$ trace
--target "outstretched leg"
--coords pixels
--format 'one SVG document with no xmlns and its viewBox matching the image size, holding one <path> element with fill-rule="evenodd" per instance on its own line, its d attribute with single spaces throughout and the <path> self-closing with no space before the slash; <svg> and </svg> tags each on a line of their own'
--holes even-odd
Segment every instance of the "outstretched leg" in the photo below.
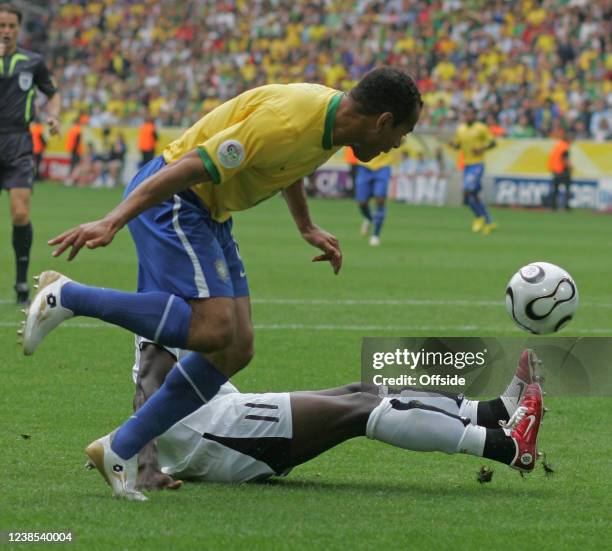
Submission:
<svg viewBox="0 0 612 551">
<path fill-rule="evenodd" d="M 290 451 L 290 466 L 296 466 L 309 460 L 345 441 L 352 438 L 365 435 L 367 421 L 371 413 L 381 400 L 376 396 L 368 393 L 360 392 L 341 395 L 325 395 L 306 392 L 293 392 L 291 396 L 291 406 L 293 422 L 293 435 Z"/>
</svg>

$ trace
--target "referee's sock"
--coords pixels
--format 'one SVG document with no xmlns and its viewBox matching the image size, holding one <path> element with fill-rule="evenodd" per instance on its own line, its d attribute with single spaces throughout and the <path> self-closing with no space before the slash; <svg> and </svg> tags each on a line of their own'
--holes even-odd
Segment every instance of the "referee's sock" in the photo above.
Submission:
<svg viewBox="0 0 612 551">
<path fill-rule="evenodd" d="M 219 372 L 209 360 L 199 353 L 192 352 L 183 359 L 176 363 L 157 392 L 119 428 L 113 439 L 111 447 L 113 451 L 126 461 L 139 452 L 147 443 L 167 430 L 180 420 L 188 415 L 213 398 L 228 379 Z"/>
<path fill-rule="evenodd" d="M 13 231 L 12 240 L 16 261 L 16 283 L 19 287 L 20 284 L 27 284 L 27 275 L 30 257 L 30 253 L 33 236 L 33 231 L 31 223 L 29 221 L 27 224 L 18 226 L 19 225 L 13 225 Z"/>
<path fill-rule="evenodd" d="M 190 305 L 183 299 L 170 293 L 158 292 L 132 293 L 103 288 L 92 287 L 72 282 L 64 284 L 61 290 L 61 305 L 70 310 L 76 315 L 80 315 L 97 318 L 103 321 L 117 325 L 162 345 L 181 348 L 186 348 L 189 329 L 192 313 Z"/>
</svg>

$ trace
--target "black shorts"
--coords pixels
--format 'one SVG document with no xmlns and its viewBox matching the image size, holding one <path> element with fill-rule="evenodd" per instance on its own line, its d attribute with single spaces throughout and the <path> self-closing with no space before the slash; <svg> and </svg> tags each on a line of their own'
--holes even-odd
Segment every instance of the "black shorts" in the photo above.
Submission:
<svg viewBox="0 0 612 551">
<path fill-rule="evenodd" d="M 27 132 L 22 133 L 0 134 L 0 189 L 25 188 L 31 189 L 33 185 L 34 168 L 33 157 L 33 146 L 31 134 Z"/>
</svg>

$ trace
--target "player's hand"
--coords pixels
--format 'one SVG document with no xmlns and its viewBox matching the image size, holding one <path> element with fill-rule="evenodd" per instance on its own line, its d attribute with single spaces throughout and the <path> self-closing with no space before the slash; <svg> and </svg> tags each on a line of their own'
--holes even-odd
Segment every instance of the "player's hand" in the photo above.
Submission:
<svg viewBox="0 0 612 551">
<path fill-rule="evenodd" d="M 140 490 L 164 490 L 162 489 L 177 490 L 182 486 L 182 480 L 176 480 L 169 475 L 167 475 L 152 467 L 146 467 L 139 470 L 136 483 L 136 488 Z"/>
<path fill-rule="evenodd" d="M 60 127 L 58 118 L 57 117 L 49 116 L 47 119 L 47 123 L 49 127 L 49 130 L 51 135 L 55 135 L 59 134 L 59 127 Z"/>
<path fill-rule="evenodd" d="M 302 233 L 303 238 L 311 245 L 322 250 L 324 254 L 316 256 L 311 260 L 314 262 L 329 261 L 332 266 L 334 273 L 338 274 L 342 265 L 342 254 L 338 240 L 335 236 L 316 226 L 312 227 Z"/>
<path fill-rule="evenodd" d="M 105 218 L 100 220 L 84 224 L 71 229 L 48 241 L 49 246 L 60 245 L 51 253 L 55 257 L 59 257 L 66 249 L 71 248 L 68 258 L 69 262 L 75 257 L 83 246 L 92 249 L 108 245 L 113 239 L 118 229 L 110 220 Z"/>
</svg>

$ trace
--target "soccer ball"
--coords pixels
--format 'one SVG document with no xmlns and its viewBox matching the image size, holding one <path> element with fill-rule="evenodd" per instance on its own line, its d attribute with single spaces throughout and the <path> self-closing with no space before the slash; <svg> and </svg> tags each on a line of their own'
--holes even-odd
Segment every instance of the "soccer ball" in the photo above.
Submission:
<svg viewBox="0 0 612 551">
<path fill-rule="evenodd" d="M 544 334 L 558 331 L 571 320 L 575 313 L 579 303 L 578 288 L 569 273 L 560 267 L 546 262 L 534 262 L 523 267 L 512 277 L 507 286 L 506 293 L 506 307 L 509 314 L 518 326 L 525 330 L 535 334 Z"/>
</svg>

